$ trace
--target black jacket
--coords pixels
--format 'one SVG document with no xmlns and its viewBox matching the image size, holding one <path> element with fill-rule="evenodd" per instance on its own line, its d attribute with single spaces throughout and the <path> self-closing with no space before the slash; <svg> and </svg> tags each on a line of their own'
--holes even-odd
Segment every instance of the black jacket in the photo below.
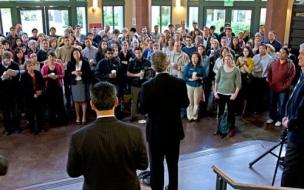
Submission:
<svg viewBox="0 0 304 190">
<path fill-rule="evenodd" d="M 136 171 L 138 169 L 143 170 L 147 168 L 148 164 L 146 149 L 140 129 L 129 124 L 124 123 L 118 120 L 114 117 L 108 117 L 104 118 L 100 118 L 87 126 L 77 131 L 72 135 L 68 157 L 67 168 L 67 173 L 72 177 L 84 176 L 84 181 L 83 190 L 120 190 L 124 189 L 131 190 L 140 190 L 139 182 L 137 178 Z"/>
<path fill-rule="evenodd" d="M 11 62 L 11 65 L 7 68 L 5 68 L 2 64 L 2 62 L 0 62 L 0 95 L 1 99 L 3 98 L 4 102 L 6 98 L 16 98 L 18 94 L 21 94 L 18 92 L 20 89 L 19 82 L 20 74 L 19 74 L 15 76 L 11 78 L 13 79 L 3 80 L 1 78 L 1 77 L 6 70 L 10 69 L 19 71 L 19 67 L 17 63 L 13 62 Z"/>
<path fill-rule="evenodd" d="M 161 73 L 152 79 L 146 82 L 142 86 L 140 100 L 140 112 L 144 114 L 148 113 L 148 118 L 146 132 L 146 137 L 149 142 L 157 141 L 163 143 L 170 142 L 183 139 L 184 133 L 180 114 L 181 108 L 185 108 L 189 105 L 189 100 L 187 94 L 186 84 L 184 80 L 176 78 L 171 76 L 167 73 Z"/>
<path fill-rule="evenodd" d="M 24 72 L 21 77 L 21 83 L 23 95 L 23 99 L 24 98 L 26 103 L 30 105 L 30 101 L 32 101 L 35 93 L 33 83 L 33 79 L 29 74 L 28 72 Z M 40 72 L 35 70 L 34 70 L 36 82 L 37 84 L 37 91 L 39 90 L 43 91 L 44 89 L 44 85 L 45 83 L 43 78 Z"/>
<path fill-rule="evenodd" d="M 115 78 L 109 78 L 109 74 L 110 74 L 112 70 L 116 70 L 118 73 L 119 65 L 119 60 L 115 58 L 111 59 L 105 58 L 98 62 L 94 72 L 95 78 L 98 82 L 103 81 L 107 81 L 112 83 L 115 84 L 117 83 L 117 77 Z"/>
<path fill-rule="evenodd" d="M 81 78 L 82 76 L 82 81 L 86 84 L 88 84 L 92 82 L 93 78 L 93 74 L 91 70 L 89 62 L 84 59 L 83 58 L 81 69 L 80 69 L 82 73 Z M 77 84 L 76 83 L 76 76 L 71 74 L 72 72 L 76 70 L 76 63 L 71 61 L 69 61 L 67 65 L 67 76 L 71 85 Z"/>
</svg>

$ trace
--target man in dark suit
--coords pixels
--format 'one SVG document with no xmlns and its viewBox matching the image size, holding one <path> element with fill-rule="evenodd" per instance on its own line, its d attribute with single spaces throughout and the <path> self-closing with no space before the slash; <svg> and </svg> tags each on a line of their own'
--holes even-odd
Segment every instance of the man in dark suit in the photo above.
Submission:
<svg viewBox="0 0 304 190">
<path fill-rule="evenodd" d="M 299 79 L 288 101 L 286 108 L 286 115 L 282 121 L 284 127 L 288 129 L 287 144 L 286 152 L 284 161 L 285 165 L 283 173 L 282 172 L 281 186 L 286 187 L 300 188 L 304 188 L 303 172 L 304 168 L 304 42 L 300 47 L 298 59 L 299 59 L 299 65 L 302 71 Z"/>
<path fill-rule="evenodd" d="M 180 113 L 181 108 L 186 108 L 189 103 L 185 81 L 182 80 L 169 75 L 166 71 L 169 64 L 165 53 L 159 52 L 155 52 L 152 58 L 152 67 L 157 73 L 156 77 L 144 83 L 142 86 L 140 101 L 140 112 L 144 114 L 148 114 L 148 118 L 146 132 L 146 137 L 149 144 L 151 171 L 151 184 L 152 190 L 163 190 L 164 182 L 164 169 L 163 162 L 165 157 L 168 166 L 169 180 L 168 190 L 178 190 L 178 165 L 180 141 L 184 137 L 184 133 Z"/>
<path fill-rule="evenodd" d="M 116 119 L 114 115 L 114 109 L 118 104 L 118 100 L 116 93 L 115 86 L 108 82 L 100 82 L 95 85 L 92 90 L 92 97 L 90 102 L 92 109 L 97 113 L 97 120 L 85 127 L 77 131 L 72 135 L 68 157 L 67 168 L 67 173 L 72 177 L 78 177 L 83 175 L 85 180 L 83 187 L 84 190 L 97 190 L 101 189 L 106 190 L 120 190 L 124 189 L 133 190 L 139 190 L 140 188 L 136 173 L 137 169 L 143 170 L 147 168 L 148 164 L 146 149 L 140 129 L 134 126 L 122 122 Z"/>
</svg>

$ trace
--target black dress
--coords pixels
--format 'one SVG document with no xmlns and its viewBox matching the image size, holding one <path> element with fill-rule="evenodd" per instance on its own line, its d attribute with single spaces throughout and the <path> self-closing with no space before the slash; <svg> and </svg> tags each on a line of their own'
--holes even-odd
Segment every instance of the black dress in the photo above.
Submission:
<svg viewBox="0 0 304 190">
<path fill-rule="evenodd" d="M 46 90 L 46 98 L 48 106 L 50 124 L 53 125 L 66 125 L 68 120 L 66 114 L 64 106 L 63 95 L 63 90 L 61 85 L 60 87 L 58 80 L 61 80 L 59 79 L 54 80 L 50 79 L 46 79 L 48 80 L 48 84 Z M 53 74 L 57 75 L 57 73 L 56 69 L 52 70 L 49 67 L 48 72 L 48 74 L 55 73 Z"/>
<path fill-rule="evenodd" d="M 27 118 L 28 119 L 31 132 L 36 134 L 41 131 L 42 127 L 43 115 L 44 102 L 43 101 L 43 95 L 37 96 L 35 96 L 36 91 L 43 91 L 44 87 L 44 81 L 42 76 L 40 72 L 35 70 L 34 71 L 34 77 L 33 77 L 27 72 L 23 73 L 21 77 L 21 80 L 23 95 L 24 104 Z"/>
</svg>

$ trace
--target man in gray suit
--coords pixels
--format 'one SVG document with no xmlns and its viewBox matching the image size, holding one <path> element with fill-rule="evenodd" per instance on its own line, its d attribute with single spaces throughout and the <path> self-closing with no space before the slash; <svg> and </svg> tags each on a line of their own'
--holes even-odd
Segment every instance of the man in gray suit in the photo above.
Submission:
<svg viewBox="0 0 304 190">
<path fill-rule="evenodd" d="M 92 108 L 96 113 L 97 117 L 96 121 L 77 131 L 72 135 L 68 157 L 67 172 L 71 177 L 78 177 L 82 175 L 84 176 L 84 181 L 83 190 L 97 190 L 101 189 L 106 190 L 119 190 L 123 189 L 134 190 L 139 190 L 140 188 L 136 173 L 137 169 L 143 170 L 147 168 L 148 164 L 146 149 L 140 129 L 132 125 L 119 121 L 114 115 L 114 110 L 118 103 L 115 86 L 108 82 L 101 82 L 94 85 L 91 93 L 92 95 L 90 103 Z"/>
</svg>

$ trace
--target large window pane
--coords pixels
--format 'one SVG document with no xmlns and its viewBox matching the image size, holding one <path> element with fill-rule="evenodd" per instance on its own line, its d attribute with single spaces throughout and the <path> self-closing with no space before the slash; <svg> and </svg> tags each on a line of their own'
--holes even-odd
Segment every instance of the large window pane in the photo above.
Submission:
<svg viewBox="0 0 304 190">
<path fill-rule="evenodd" d="M 216 28 L 215 32 L 219 33 L 220 31 L 220 27 L 223 27 L 225 23 L 225 10 L 219 9 L 207 9 L 206 26 L 211 27 L 209 26 L 214 25 Z"/>
<path fill-rule="evenodd" d="M 23 31 L 29 34 L 30 35 L 33 28 L 37 28 L 39 33 L 42 32 L 43 32 L 43 23 L 42 10 L 21 10 L 20 12 L 21 22 L 23 29 Z"/>
<path fill-rule="evenodd" d="M 261 8 L 260 17 L 260 25 L 264 24 L 263 25 L 266 23 L 266 12 L 267 12 L 266 8 Z"/>
<path fill-rule="evenodd" d="M 151 15 L 152 13 L 151 17 L 152 21 L 151 22 L 151 28 L 153 28 L 155 24 L 156 25 L 160 25 L 160 6 L 152 6 L 152 11 Z"/>
<path fill-rule="evenodd" d="M 86 34 L 87 32 L 87 25 L 86 21 L 87 23 L 86 14 L 86 8 L 84 7 L 77 7 L 77 24 L 81 26 L 82 27 L 81 32 L 82 34 Z"/>
<path fill-rule="evenodd" d="M 232 15 L 231 26 L 234 33 L 237 34 L 242 31 L 250 31 L 251 19 L 251 15 L 252 11 L 250 10 L 232 10 Z"/>
<path fill-rule="evenodd" d="M 123 6 L 114 6 L 114 29 L 119 29 L 120 31 L 123 27 L 124 16 L 122 15 L 124 15 Z"/>
<path fill-rule="evenodd" d="M 1 14 L 2 26 L 3 34 L 5 35 L 11 30 L 9 30 L 12 25 L 11 10 L 10 8 L 1 8 L 0 10 Z"/>
<path fill-rule="evenodd" d="M 192 23 L 194 22 L 198 22 L 198 14 L 199 8 L 197 7 L 189 7 L 188 14 L 189 12 L 188 24 L 188 28 L 192 28 Z"/>
<path fill-rule="evenodd" d="M 104 5 L 103 10 L 104 26 L 109 25 L 111 26 L 112 29 L 113 23 L 113 7 L 111 6 L 105 6 Z"/>
<path fill-rule="evenodd" d="M 164 31 L 171 22 L 171 7 L 169 6 L 161 6 L 161 30 Z"/>
<path fill-rule="evenodd" d="M 64 35 L 64 31 L 69 25 L 69 21 L 68 10 L 48 10 L 48 17 L 49 27 L 55 27 L 56 29 L 56 34 L 59 35 Z"/>
</svg>

